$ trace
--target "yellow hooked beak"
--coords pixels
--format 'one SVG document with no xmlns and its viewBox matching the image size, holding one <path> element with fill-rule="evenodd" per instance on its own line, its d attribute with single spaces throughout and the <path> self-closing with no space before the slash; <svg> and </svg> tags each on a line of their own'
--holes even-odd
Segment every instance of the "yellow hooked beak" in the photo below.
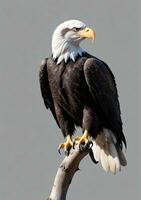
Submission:
<svg viewBox="0 0 141 200">
<path fill-rule="evenodd" d="M 81 38 L 86 38 L 95 40 L 94 39 L 96 38 L 96 34 L 95 31 L 90 28 L 86 27 L 85 29 L 79 31 L 78 33 Z"/>
</svg>

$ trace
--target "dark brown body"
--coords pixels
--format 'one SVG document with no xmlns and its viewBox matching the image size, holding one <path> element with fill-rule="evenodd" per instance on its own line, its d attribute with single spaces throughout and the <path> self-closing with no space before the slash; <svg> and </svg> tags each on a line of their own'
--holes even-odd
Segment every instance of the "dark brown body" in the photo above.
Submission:
<svg viewBox="0 0 141 200">
<path fill-rule="evenodd" d="M 58 66 L 52 57 L 46 60 L 46 63 L 41 67 L 40 76 L 40 81 L 42 94 L 46 107 L 50 108 L 58 124 L 61 129 L 64 136 L 68 135 L 68 134 L 72 135 L 75 129 L 75 126 L 79 126 L 87 130 L 94 139 L 100 131 L 104 128 L 110 129 L 114 134 L 119 144 L 126 143 L 125 138 L 122 131 L 122 124 L 120 114 L 120 110 L 117 91 L 115 82 L 114 77 L 111 71 L 107 65 L 102 61 L 88 54 L 86 54 L 81 57 L 78 57 L 75 62 L 71 61 L 71 60 L 66 63 L 62 62 Z"/>
</svg>

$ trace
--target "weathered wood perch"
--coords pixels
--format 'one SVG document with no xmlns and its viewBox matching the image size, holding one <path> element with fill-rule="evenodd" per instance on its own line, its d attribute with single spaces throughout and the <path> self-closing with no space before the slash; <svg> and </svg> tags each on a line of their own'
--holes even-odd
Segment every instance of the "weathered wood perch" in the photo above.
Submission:
<svg viewBox="0 0 141 200">
<path fill-rule="evenodd" d="M 88 154 L 90 150 L 86 149 L 82 151 L 79 150 L 79 148 L 74 148 L 69 155 L 65 157 L 58 169 L 54 182 L 50 196 L 47 200 L 66 200 L 66 197 L 69 186 L 75 173 L 75 172 L 79 170 L 79 164 L 84 157 Z"/>
</svg>

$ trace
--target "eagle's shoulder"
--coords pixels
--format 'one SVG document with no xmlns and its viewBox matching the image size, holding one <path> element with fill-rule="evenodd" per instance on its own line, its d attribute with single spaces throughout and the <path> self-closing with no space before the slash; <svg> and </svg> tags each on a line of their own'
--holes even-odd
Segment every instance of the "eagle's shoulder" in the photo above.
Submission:
<svg viewBox="0 0 141 200">
<path fill-rule="evenodd" d="M 108 66 L 105 62 L 100 59 L 96 57 L 92 56 L 93 57 L 88 57 L 88 58 L 85 63 L 85 66 L 89 68 L 90 67 L 92 66 L 96 68 L 95 69 L 103 68 L 107 68 Z"/>
<path fill-rule="evenodd" d="M 113 73 L 110 68 L 107 64 L 107 63 L 102 60 L 98 58 L 93 56 L 93 57 L 88 58 L 85 63 L 84 67 L 84 71 L 93 70 L 93 72 L 97 73 L 101 73 L 99 74 L 103 73 L 104 76 L 109 75 L 111 77 L 113 81 L 115 86 L 116 86 L 115 78 Z"/>
</svg>

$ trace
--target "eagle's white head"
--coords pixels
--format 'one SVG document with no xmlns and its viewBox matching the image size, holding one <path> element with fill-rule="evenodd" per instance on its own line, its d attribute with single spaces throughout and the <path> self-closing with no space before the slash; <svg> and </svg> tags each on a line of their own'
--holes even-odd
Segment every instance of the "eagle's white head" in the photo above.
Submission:
<svg viewBox="0 0 141 200">
<path fill-rule="evenodd" d="M 95 39 L 96 34 L 95 33 L 92 29 L 88 28 L 84 23 L 78 20 L 69 20 L 60 24 L 55 30 L 52 37 L 52 50 L 53 58 L 56 59 L 57 59 L 57 64 L 59 64 L 63 59 L 66 63 L 69 58 L 74 61 L 79 54 L 81 56 L 83 52 L 85 52 L 79 45 L 81 41 L 85 39 L 86 38 Z"/>
</svg>

